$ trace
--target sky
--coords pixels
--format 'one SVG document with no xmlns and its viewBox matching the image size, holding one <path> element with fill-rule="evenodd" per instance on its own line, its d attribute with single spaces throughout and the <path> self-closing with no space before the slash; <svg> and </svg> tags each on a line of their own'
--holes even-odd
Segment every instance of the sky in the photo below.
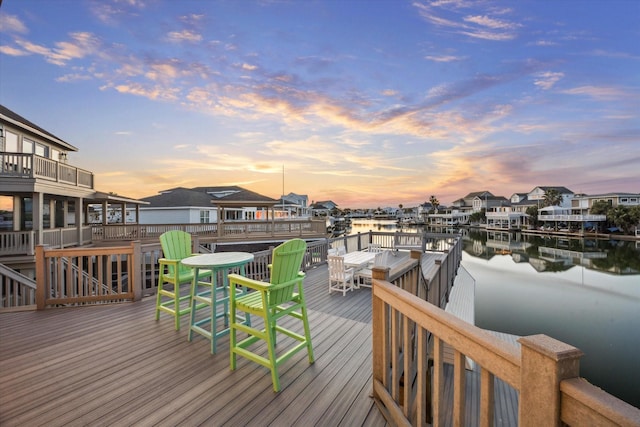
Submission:
<svg viewBox="0 0 640 427">
<path fill-rule="evenodd" d="M 309 202 L 332 200 L 341 208 L 409 207 L 424 203 L 433 195 L 445 206 L 471 192 L 488 190 L 499 197 L 528 192 L 537 186 L 564 186 L 576 193 L 640 192 L 640 2 L 635 0 L 406 0 L 225 0 L 3 0 L 0 7 L 0 103 L 78 148 L 68 163 L 94 172 L 96 189 L 139 199 L 175 187 L 237 185 L 276 199 L 284 193 L 307 194 Z"/>
</svg>

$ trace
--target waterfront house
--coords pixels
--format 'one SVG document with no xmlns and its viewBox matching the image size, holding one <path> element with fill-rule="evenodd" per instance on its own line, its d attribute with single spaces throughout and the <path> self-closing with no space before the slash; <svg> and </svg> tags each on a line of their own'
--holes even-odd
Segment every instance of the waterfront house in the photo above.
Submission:
<svg viewBox="0 0 640 427">
<path fill-rule="evenodd" d="M 575 194 L 571 201 L 571 209 L 573 214 L 588 214 L 594 203 L 605 201 L 610 207 L 625 206 L 629 207 L 636 206 L 640 206 L 640 193 L 619 193 L 613 192 L 611 193 L 590 195 L 584 194 Z"/>
<path fill-rule="evenodd" d="M 240 221 L 272 219 L 274 215 L 273 210 L 278 201 L 267 196 L 236 186 L 212 186 L 208 187 L 197 187 L 189 189 L 180 187 L 162 191 L 157 195 L 141 198 L 149 204 L 140 208 L 140 224 L 198 224 L 217 223 L 219 219 L 223 221 Z"/>
<path fill-rule="evenodd" d="M 98 191 L 94 187 L 94 173 L 70 164 L 70 154 L 79 151 L 76 147 L 4 106 L 0 104 L 0 208 L 3 218 L 3 228 L 0 232 L 0 262 L 30 277 L 34 277 L 34 249 L 36 245 L 43 244 L 53 248 L 58 248 L 86 244 L 92 241 L 91 221 L 107 224 L 111 221 L 124 221 L 126 210 L 131 213 L 132 222 L 136 222 L 140 201 L 111 193 Z"/>
<path fill-rule="evenodd" d="M 301 195 L 294 193 L 290 192 L 289 194 L 283 195 L 276 206 L 282 203 L 285 207 L 287 213 L 287 217 L 293 218 L 291 217 L 305 218 L 311 216 L 311 211 L 308 205 L 308 195 Z"/>
<path fill-rule="evenodd" d="M 329 216 L 332 210 L 336 209 L 338 205 L 332 201 L 320 201 L 318 202 L 313 202 L 310 207 L 313 216 Z"/>
<path fill-rule="evenodd" d="M 561 197 L 561 201 L 559 206 L 564 207 L 570 207 L 571 203 L 571 199 L 574 197 L 574 193 L 566 187 L 560 186 L 537 186 L 528 193 L 527 194 L 527 199 L 536 203 L 538 207 L 542 206 L 547 192 L 551 190 L 555 190 Z"/>
</svg>

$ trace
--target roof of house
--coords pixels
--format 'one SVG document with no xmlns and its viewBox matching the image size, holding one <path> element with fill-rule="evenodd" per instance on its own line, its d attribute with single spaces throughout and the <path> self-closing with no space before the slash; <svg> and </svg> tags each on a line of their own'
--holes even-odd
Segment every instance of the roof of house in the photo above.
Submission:
<svg viewBox="0 0 640 427">
<path fill-rule="evenodd" d="M 465 196 L 463 199 L 468 199 L 478 197 L 484 197 L 486 193 L 487 197 L 492 197 L 493 195 L 491 192 L 487 191 L 479 191 L 477 192 L 472 192 Z"/>
<path fill-rule="evenodd" d="M 558 193 L 563 194 L 573 194 L 573 191 L 572 191 L 565 187 L 561 186 L 538 186 L 533 189 L 537 188 L 541 189 L 546 192 L 552 189 L 556 190 Z"/>
<path fill-rule="evenodd" d="M 78 151 L 77 148 L 51 133 L 2 105 L 0 105 L 0 119 L 2 119 L 29 132 L 45 138 L 50 142 L 60 146 L 65 149 L 71 151 Z"/>
<path fill-rule="evenodd" d="M 141 200 L 149 202 L 151 207 L 171 207 L 186 206 L 211 207 L 215 205 L 230 204 L 258 205 L 262 206 L 267 205 L 274 205 L 279 201 L 237 186 L 219 186 L 217 187 L 197 187 L 190 189 L 181 187 L 165 190 L 156 195 L 143 198 Z"/>
</svg>

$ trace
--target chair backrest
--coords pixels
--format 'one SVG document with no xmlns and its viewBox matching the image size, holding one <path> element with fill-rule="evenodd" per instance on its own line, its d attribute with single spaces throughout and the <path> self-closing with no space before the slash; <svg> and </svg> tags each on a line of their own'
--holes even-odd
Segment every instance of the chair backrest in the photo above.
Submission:
<svg viewBox="0 0 640 427">
<path fill-rule="evenodd" d="M 383 252 L 382 251 L 381 244 L 377 243 L 370 243 L 368 246 L 368 252 L 377 253 Z"/>
<path fill-rule="evenodd" d="M 344 258 L 341 256 L 328 256 L 328 264 L 330 280 L 339 281 L 345 281 L 345 271 Z"/>
<path fill-rule="evenodd" d="M 165 258 L 173 260 L 181 260 L 192 255 L 192 245 L 191 234 L 180 230 L 172 230 L 164 233 L 159 237 L 164 256 Z M 189 269 L 181 264 L 180 263 L 179 271 L 188 271 Z M 170 265 L 169 268 L 169 274 L 175 274 L 174 267 Z"/>
<path fill-rule="evenodd" d="M 292 281 L 298 277 L 301 270 L 302 263 L 307 246 L 306 242 L 301 239 L 292 239 L 281 244 L 273 250 L 270 283 L 275 285 Z M 293 294 L 295 289 L 296 282 L 292 282 L 291 286 L 271 291 L 269 299 L 269 306 L 277 305 L 291 300 Z"/>
</svg>

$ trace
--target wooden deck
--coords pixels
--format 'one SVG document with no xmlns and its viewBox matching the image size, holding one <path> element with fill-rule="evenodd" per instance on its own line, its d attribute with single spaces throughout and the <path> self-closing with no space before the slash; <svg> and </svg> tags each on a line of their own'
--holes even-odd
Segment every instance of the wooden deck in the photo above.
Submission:
<svg viewBox="0 0 640 427">
<path fill-rule="evenodd" d="M 328 269 L 324 266 L 308 271 L 305 284 L 316 363 L 310 366 L 303 350 L 280 368 L 282 392 L 273 393 L 269 371 L 239 357 L 237 371 L 229 371 L 228 336 L 218 342 L 218 354 L 210 355 L 208 343 L 201 336 L 187 342 L 186 318 L 180 331 L 174 331 L 171 317 L 164 315 L 157 323 L 154 319 L 154 298 L 146 298 L 139 302 L 95 307 L 54 309 L 1 314 L 0 322 L 0 426 L 46 426 L 215 425 L 360 425 L 379 426 L 387 424 L 371 398 L 371 289 L 359 289 L 344 296 L 336 293 L 328 295 Z"/>
</svg>

